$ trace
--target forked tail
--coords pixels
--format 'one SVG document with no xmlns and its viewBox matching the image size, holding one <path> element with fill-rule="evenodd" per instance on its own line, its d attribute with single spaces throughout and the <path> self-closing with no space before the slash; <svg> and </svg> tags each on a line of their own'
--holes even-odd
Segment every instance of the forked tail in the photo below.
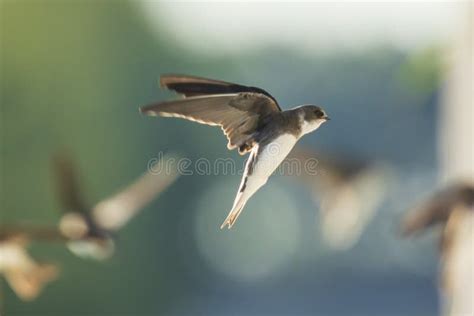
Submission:
<svg viewBox="0 0 474 316">
<path fill-rule="evenodd" d="M 244 200 L 243 195 L 240 195 L 237 199 L 232 209 L 223 223 L 220 228 L 223 229 L 226 225 L 229 230 L 231 228 L 241 213 L 246 203 L 245 198 Z"/>
</svg>

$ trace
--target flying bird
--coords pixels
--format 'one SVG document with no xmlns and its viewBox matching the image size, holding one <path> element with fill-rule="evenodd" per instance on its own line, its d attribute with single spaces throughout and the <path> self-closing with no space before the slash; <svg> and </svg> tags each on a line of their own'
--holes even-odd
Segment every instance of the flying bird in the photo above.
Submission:
<svg viewBox="0 0 474 316">
<path fill-rule="evenodd" d="M 3 275 L 11 288 L 20 299 L 27 301 L 34 300 L 41 292 L 45 285 L 56 279 L 60 270 L 57 265 L 50 263 L 44 263 L 36 261 L 28 252 L 27 248 L 32 241 L 41 240 L 62 240 L 62 237 L 57 229 L 25 227 L 15 227 L 3 225 L 0 229 L 0 275 Z"/>
<path fill-rule="evenodd" d="M 68 248 L 77 255 L 100 260 L 108 258 L 113 254 L 115 246 L 114 233 L 121 228 L 155 197 L 173 183 L 178 176 L 177 171 L 172 168 L 167 168 L 161 172 L 154 172 L 153 166 L 133 183 L 118 193 L 99 202 L 95 206 L 89 207 L 82 197 L 75 168 L 70 158 L 63 154 L 54 158 L 54 168 L 61 207 L 64 213 L 60 220 L 59 227 L 61 232 L 68 240 Z M 165 163 L 170 159 L 177 159 L 170 156 L 164 156 L 158 163 Z"/>
<path fill-rule="evenodd" d="M 198 77 L 183 75 L 163 75 L 160 79 L 161 86 L 174 91 L 183 96 L 184 99 L 154 103 L 140 108 L 141 113 L 152 116 L 177 117 L 213 126 L 220 126 L 228 140 L 227 149 L 237 149 L 240 155 L 250 153 L 238 191 L 231 209 L 221 228 L 226 227 L 231 228 L 241 213 L 245 205 L 257 190 L 265 184 L 272 173 L 289 153 L 293 147 L 302 136 L 319 128 L 321 124 L 330 119 L 321 107 L 314 105 L 302 105 L 289 110 L 283 111 L 274 97 L 264 90 L 260 88 Z"/>
<path fill-rule="evenodd" d="M 304 166 L 313 159 L 316 164 L 314 170 L 301 170 L 300 174 L 294 172 L 295 178 L 299 180 L 306 185 L 312 194 L 313 199 L 318 206 L 320 214 L 319 223 L 323 238 L 333 249 L 345 250 L 356 244 L 368 224 L 374 216 L 378 208 L 383 201 L 391 178 L 391 172 L 387 165 L 379 162 L 353 158 L 344 160 L 341 155 L 322 153 L 306 147 L 299 146 L 287 157 L 290 164 L 294 158 L 299 166 Z"/>
<path fill-rule="evenodd" d="M 474 296 L 474 254 L 473 250 L 474 240 L 474 183 L 466 183 L 453 184 L 439 191 L 426 201 L 417 206 L 405 216 L 401 225 L 402 233 L 407 236 L 415 234 L 434 226 L 438 226 L 442 228 L 440 251 L 441 263 L 441 288 L 444 295 L 444 309 L 446 315 L 467 315 L 472 312 Z"/>
</svg>

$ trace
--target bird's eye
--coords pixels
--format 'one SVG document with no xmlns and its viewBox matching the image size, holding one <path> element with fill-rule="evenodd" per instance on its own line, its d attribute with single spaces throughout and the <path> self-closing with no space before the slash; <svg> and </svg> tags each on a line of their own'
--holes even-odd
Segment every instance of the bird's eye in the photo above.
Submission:
<svg viewBox="0 0 474 316">
<path fill-rule="evenodd" d="M 316 116 L 319 117 L 323 117 L 324 115 L 324 113 L 320 110 L 319 109 L 315 111 Z"/>
</svg>

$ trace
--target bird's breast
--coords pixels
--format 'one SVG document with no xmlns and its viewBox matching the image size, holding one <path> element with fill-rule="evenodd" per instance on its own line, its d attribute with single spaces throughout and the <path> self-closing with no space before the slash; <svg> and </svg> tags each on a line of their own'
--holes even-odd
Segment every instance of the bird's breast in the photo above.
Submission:
<svg viewBox="0 0 474 316">
<path fill-rule="evenodd" d="M 264 177 L 269 177 L 281 163 L 289 153 L 296 143 L 298 138 L 292 134 L 285 133 L 275 138 L 266 144 L 260 147 L 257 161 L 254 168 L 254 175 Z"/>
</svg>

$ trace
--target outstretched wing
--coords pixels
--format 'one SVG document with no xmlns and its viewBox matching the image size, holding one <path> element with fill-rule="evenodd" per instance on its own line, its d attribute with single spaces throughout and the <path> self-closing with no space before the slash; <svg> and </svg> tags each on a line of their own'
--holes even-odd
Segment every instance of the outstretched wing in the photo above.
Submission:
<svg viewBox="0 0 474 316">
<path fill-rule="evenodd" d="M 148 171 L 144 173 L 141 177 L 117 194 L 101 201 L 93 208 L 92 213 L 94 219 L 100 226 L 110 230 L 118 230 L 123 226 L 154 198 L 157 196 L 174 182 L 179 175 L 175 168 L 168 168 L 168 164 L 180 159 L 174 155 L 167 155 L 153 165 L 150 165 Z"/>
<path fill-rule="evenodd" d="M 269 98 L 273 101 L 276 111 L 281 111 L 276 99 L 268 92 L 260 88 L 248 86 L 217 80 L 187 75 L 171 74 L 167 74 L 160 77 L 160 86 L 174 91 L 186 97 L 189 97 L 205 95 L 226 94 L 233 94 L 247 92 L 261 94 Z"/>
<path fill-rule="evenodd" d="M 81 197 L 76 173 L 71 159 L 64 153 L 56 155 L 53 160 L 54 173 L 61 207 L 64 212 L 83 212 L 86 208 Z"/>
<path fill-rule="evenodd" d="M 60 232 L 57 227 L 47 226 L 34 226 L 22 224 L 13 225 L 9 224 L 5 225 L 0 225 L 0 243 L 3 241 L 13 239 L 31 241 L 29 240 L 40 241 L 65 241 L 67 240 Z"/>
<path fill-rule="evenodd" d="M 221 126 L 228 139 L 228 149 L 239 148 L 239 153 L 243 154 L 249 151 L 254 145 L 254 133 L 266 120 L 270 116 L 281 111 L 275 100 L 265 92 L 239 92 L 239 89 L 254 89 L 259 89 L 217 81 L 192 77 L 181 76 L 173 77 L 165 76 L 162 80 L 163 85 L 184 95 L 185 99 L 156 103 L 140 108 L 141 112 L 150 115 L 158 115 L 166 117 L 178 117 L 208 125 Z"/>
<path fill-rule="evenodd" d="M 412 234 L 433 225 L 447 221 L 454 207 L 459 204 L 470 205 L 474 205 L 474 187 L 467 184 L 457 184 L 444 189 L 408 213 L 408 214 L 404 219 L 402 225 L 402 233 L 406 235 Z"/>
</svg>

